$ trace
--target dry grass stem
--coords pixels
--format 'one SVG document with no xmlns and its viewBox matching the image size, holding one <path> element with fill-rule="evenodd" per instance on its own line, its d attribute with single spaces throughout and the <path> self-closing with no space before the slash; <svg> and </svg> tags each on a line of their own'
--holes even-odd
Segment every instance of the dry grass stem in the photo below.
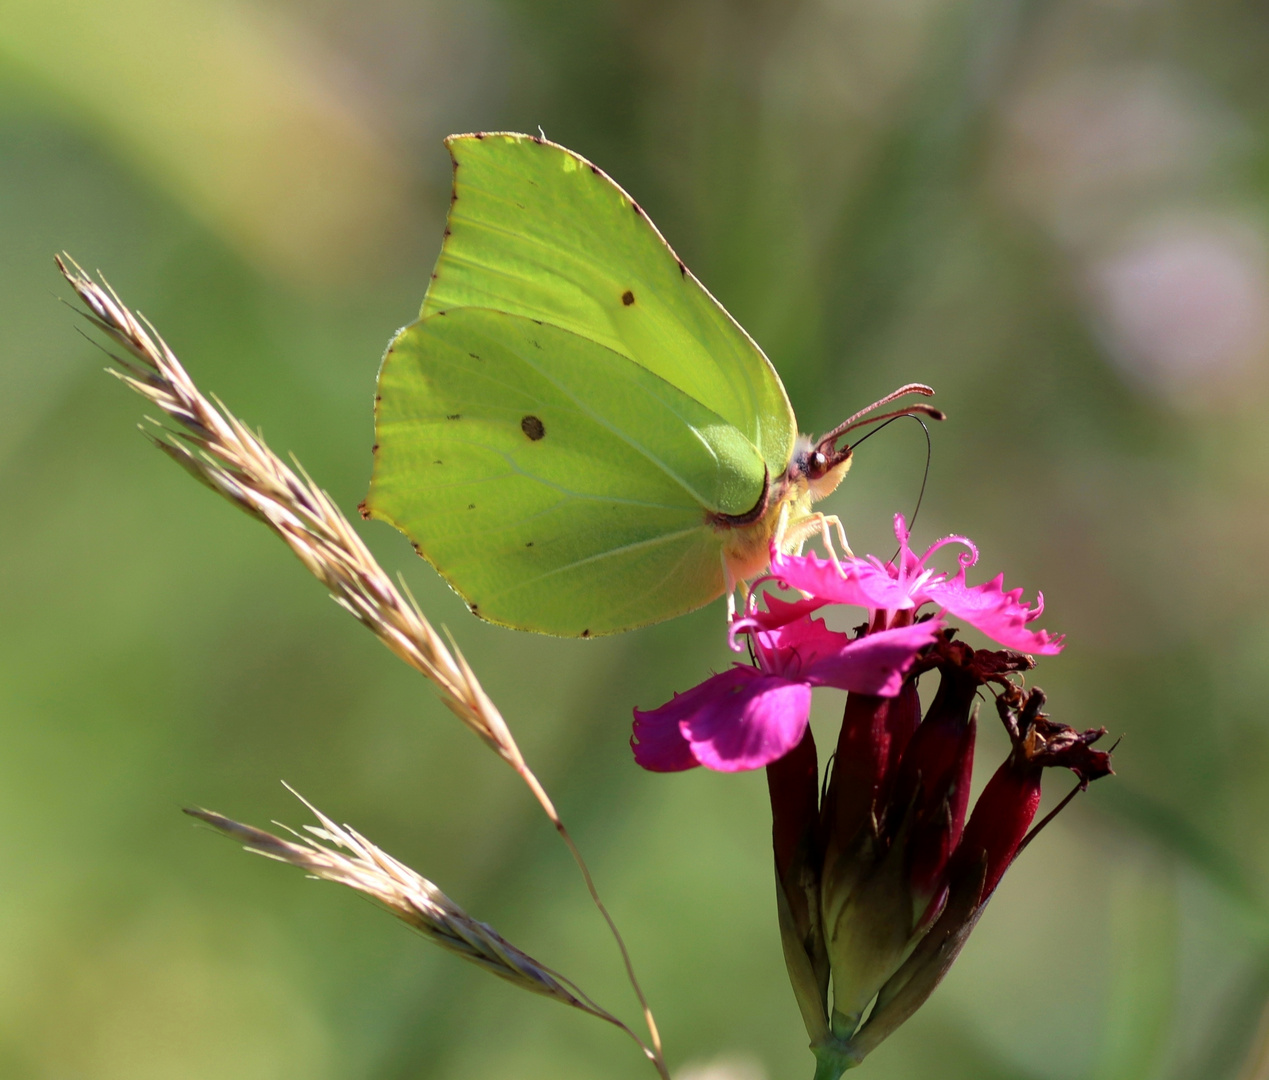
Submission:
<svg viewBox="0 0 1269 1080">
<path fill-rule="evenodd" d="M 650 1057 L 651 1053 L 625 1024 L 597 1005 L 573 983 L 515 947 L 485 923 L 475 920 L 431 882 L 389 855 L 348 826 L 340 826 L 298 795 L 321 825 L 304 827 L 309 836 L 294 832 L 292 841 L 209 811 L 189 808 L 186 812 L 243 843 L 247 850 L 295 866 L 316 878 L 344 885 L 375 899 L 397 917 L 443 948 L 524 989 L 548 997 L 615 1025 L 633 1038 Z"/>
<path fill-rule="evenodd" d="M 272 529 L 334 597 L 402 660 L 435 683 L 446 705 L 506 761 L 520 769 L 524 761 L 503 720 L 456 649 L 453 653 L 413 604 L 406 601 L 330 498 L 304 475 L 298 475 L 238 419 L 203 396 L 162 338 L 127 309 L 114 293 L 58 259 L 58 266 L 91 312 L 90 320 L 131 356 L 112 355 L 120 367 L 110 371 L 179 424 L 177 432 L 153 421 L 158 432 L 148 432 L 157 446 L 205 484 Z"/>
<path fill-rule="evenodd" d="M 668 1080 L 657 1029 L 621 936 L 599 897 L 587 867 L 546 792 L 527 765 L 502 716 L 457 648 L 450 649 L 414 603 L 402 596 L 331 499 L 298 466 L 293 470 L 227 409 L 204 396 L 151 324 L 134 315 L 108 286 L 91 280 L 69 257 L 57 259 L 59 269 L 89 310 L 86 317 L 128 355 L 110 354 L 120 367 L 110 372 L 165 413 L 175 427 L 152 421 L 156 430 L 147 432 L 154 444 L 203 483 L 273 530 L 336 600 L 399 657 L 434 683 L 445 705 L 520 775 L 548 816 L 578 864 L 588 890 L 618 944 L 629 979 L 642 1008 L 657 1069 Z"/>
</svg>

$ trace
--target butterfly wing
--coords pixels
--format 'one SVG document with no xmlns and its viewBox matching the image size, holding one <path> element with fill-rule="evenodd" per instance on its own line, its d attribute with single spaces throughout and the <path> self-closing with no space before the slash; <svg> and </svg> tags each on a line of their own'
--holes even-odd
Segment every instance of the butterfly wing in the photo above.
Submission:
<svg viewBox="0 0 1269 1080">
<path fill-rule="evenodd" d="M 731 489 L 763 465 L 755 449 L 721 418 L 649 371 L 596 343 L 556 327 L 486 309 L 458 308 L 422 319 L 401 333 L 388 351 L 381 373 L 377 426 L 379 445 L 369 507 L 414 539 L 417 548 L 482 617 L 510 626 L 564 635 L 590 636 L 617 631 L 693 610 L 723 590 L 719 540 L 701 508 L 721 507 L 753 496 Z"/>
<path fill-rule="evenodd" d="M 376 463 L 366 510 L 401 527 L 483 618 L 555 634 L 601 633 L 642 625 L 698 607 L 723 591 L 719 538 L 708 522 L 710 513 L 745 514 L 760 501 L 766 481 L 784 473 L 797 430 L 779 377 L 755 344 L 681 263 L 637 204 L 595 166 L 562 147 L 524 135 L 488 134 L 450 137 L 455 178 L 446 236 L 417 324 L 403 331 L 381 371 Z M 508 450 L 506 438 L 517 451 L 534 450 L 543 471 L 494 481 L 471 463 Z M 445 512 L 449 525 L 429 524 L 449 498 L 439 483 L 484 484 L 489 520 L 474 497 L 452 507 L 477 506 L 468 528 Z M 548 400 L 595 425 L 550 429 L 537 447 L 517 425 Z M 492 411 L 477 446 L 475 425 L 466 426 L 467 460 L 434 441 L 457 438 L 436 416 L 473 415 L 473 402 Z M 558 556 L 547 571 L 531 570 L 524 553 L 549 543 Z M 490 382 L 471 365 L 493 350 L 500 373 Z M 527 520 L 536 520 L 535 537 L 516 538 L 535 547 L 516 549 L 510 535 Z M 540 329 L 542 355 L 523 353 L 524 336 Z M 457 328 L 482 335 L 483 349 L 464 349 Z M 451 461 L 444 482 L 432 460 Z M 550 486 L 568 497 L 544 504 Z M 657 495 L 634 497 L 646 486 Z M 407 350 L 413 362 L 396 363 Z"/>
<path fill-rule="evenodd" d="M 794 416 L 777 373 L 755 343 L 684 266 L 636 202 L 597 167 L 563 147 L 522 134 L 452 136 L 446 141 L 454 162 L 454 187 L 446 237 L 421 315 L 459 306 L 485 307 L 541 320 L 593 340 L 647 368 L 725 418 L 758 448 L 774 477 L 788 465 L 796 432 Z"/>
</svg>

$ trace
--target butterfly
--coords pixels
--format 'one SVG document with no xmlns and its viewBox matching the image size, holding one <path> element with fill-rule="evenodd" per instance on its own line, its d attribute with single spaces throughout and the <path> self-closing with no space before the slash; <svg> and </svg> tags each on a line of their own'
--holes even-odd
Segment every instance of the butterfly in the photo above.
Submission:
<svg viewBox="0 0 1269 1080">
<path fill-rule="evenodd" d="M 378 377 L 373 475 L 362 513 L 398 527 L 481 619 L 552 635 L 590 637 L 639 627 L 697 609 L 767 569 L 771 540 L 794 548 L 819 533 L 832 551 L 831 527 L 846 547 L 840 522 L 812 510 L 812 503 L 835 490 L 851 464 L 851 447 L 837 444 L 853 428 L 909 412 L 942 416 L 924 403 L 877 413 L 900 396 L 933 392 L 919 383 L 901 387 L 816 440 L 800 435 L 784 386 L 764 353 L 678 258 L 637 202 L 595 165 L 547 139 L 509 132 L 449 136 L 454 182 L 443 245 L 417 320 L 400 331 L 386 351 Z"/>
</svg>

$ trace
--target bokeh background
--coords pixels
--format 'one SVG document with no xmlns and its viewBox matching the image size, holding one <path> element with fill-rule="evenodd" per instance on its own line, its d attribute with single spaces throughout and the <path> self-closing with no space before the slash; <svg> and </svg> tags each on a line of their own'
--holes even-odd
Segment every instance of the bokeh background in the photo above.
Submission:
<svg viewBox="0 0 1269 1080">
<path fill-rule="evenodd" d="M 513 989 L 438 951 L 354 895 L 243 854 L 178 813 L 192 802 L 253 822 L 306 820 L 280 778 L 437 882 L 472 912 L 633 1019 L 617 957 L 553 833 L 516 779 L 439 705 L 426 685 L 339 611 L 275 540 L 152 451 L 135 431 L 142 404 L 102 374 L 104 357 L 80 336 L 51 256 L 64 247 L 154 320 L 200 383 L 306 466 L 350 513 L 369 478 L 373 378 L 384 343 L 417 310 L 440 237 L 451 169 L 439 139 L 453 130 L 538 130 L 597 161 L 636 196 L 689 264 L 772 356 L 806 430 L 820 431 L 902 381 L 930 381 L 952 420 L 936 429 L 919 541 L 957 530 L 980 541 L 984 570 L 1047 595 L 1046 627 L 1070 634 L 1067 651 L 1037 672 L 1057 719 L 1121 734 L 1116 778 L 1100 782 L 1031 848 L 1008 876 L 945 986 L 864 1068 L 876 1080 L 1133 1080 L 1269 1076 L 1257 1033 L 1269 988 L 1269 726 L 1266 713 L 1269 577 L 1269 17 L 1263 4 L 1236 0 L 5 0 L 0 6 L 0 1007 L 0 1076 L 14 1080 L 461 1080 L 652 1076 L 631 1045 L 596 1021 Z M 627 749 L 631 706 L 652 707 L 727 662 L 720 607 L 616 639 L 573 643 L 518 635 L 477 622 L 386 525 L 361 531 L 467 652 L 576 834 L 629 941 L 679 1074 L 748 1080 L 808 1077 L 813 1069 L 776 938 L 764 777 L 642 774 Z M 916 425 L 898 424 L 868 444 L 834 501 L 858 549 L 888 555 L 889 515 L 914 503 L 926 450 Z M 981 786 L 1007 746 L 987 713 L 975 781 Z M 841 701 L 826 694 L 814 722 L 828 744 Z"/>
</svg>

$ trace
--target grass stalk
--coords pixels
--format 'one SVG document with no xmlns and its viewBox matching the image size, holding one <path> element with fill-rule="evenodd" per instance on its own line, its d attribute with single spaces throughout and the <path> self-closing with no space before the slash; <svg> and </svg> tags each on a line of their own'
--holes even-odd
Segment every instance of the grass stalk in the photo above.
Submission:
<svg viewBox="0 0 1269 1080">
<path fill-rule="evenodd" d="M 626 1024 L 599 1006 L 573 982 L 514 946 L 488 925 L 473 918 L 438 887 L 373 844 L 350 827 L 337 824 L 288 786 L 318 820 L 319 826 L 305 826 L 306 835 L 292 831 L 293 841 L 204 809 L 189 809 L 185 812 L 242 843 L 247 850 L 299 868 L 315 878 L 340 884 L 365 894 L 434 943 L 521 988 L 550 998 L 614 1025 L 631 1037 L 650 1058 L 652 1052 Z"/>
<path fill-rule="evenodd" d="M 336 600 L 399 658 L 432 681 L 445 705 L 519 775 L 559 834 L 577 864 L 592 900 L 611 930 L 648 1029 L 649 1043 L 645 1050 L 663 1080 L 670 1080 L 655 1020 L 635 974 L 628 949 L 597 890 L 588 867 L 541 783 L 526 763 L 502 715 L 485 692 L 458 647 L 448 647 L 412 599 L 398 590 L 327 493 L 316 486 L 296 461 L 293 470 L 221 403 L 204 396 L 151 323 L 129 310 L 107 284 L 94 281 L 69 256 L 57 258 L 57 266 L 88 309 L 84 316 L 124 352 L 109 354 L 118 366 L 107 370 L 162 411 L 171 424 L 154 421 L 146 433 L 153 443 L 201 482 L 271 529 Z M 251 829 L 215 815 L 203 818 L 225 831 Z M 267 834 L 259 833 L 259 845 L 251 849 L 263 851 Z M 285 850 L 274 846 L 275 858 Z"/>
</svg>

